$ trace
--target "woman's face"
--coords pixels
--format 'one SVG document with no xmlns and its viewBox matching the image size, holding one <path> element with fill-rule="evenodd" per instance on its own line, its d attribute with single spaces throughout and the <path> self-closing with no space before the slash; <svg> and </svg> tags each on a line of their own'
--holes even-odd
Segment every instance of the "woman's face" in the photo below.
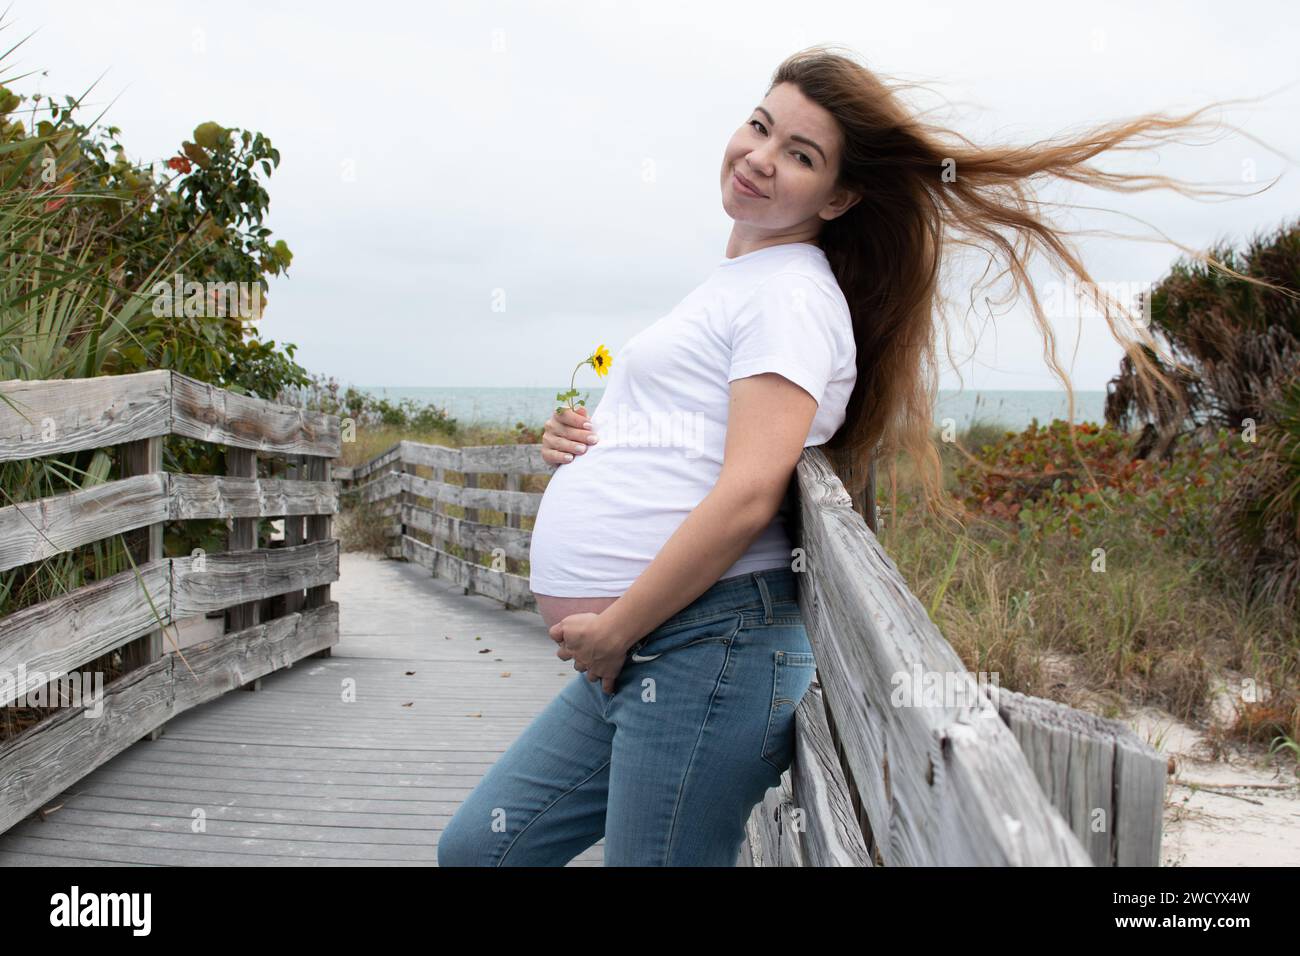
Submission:
<svg viewBox="0 0 1300 956">
<path fill-rule="evenodd" d="M 814 238 L 824 222 L 842 215 L 857 199 L 846 191 L 836 189 L 843 139 L 832 114 L 806 97 L 792 82 L 776 85 L 727 143 L 721 175 L 723 208 L 746 238 L 757 240 L 772 237 Z M 755 195 L 738 182 L 737 175 L 748 181 L 762 195 Z"/>
</svg>

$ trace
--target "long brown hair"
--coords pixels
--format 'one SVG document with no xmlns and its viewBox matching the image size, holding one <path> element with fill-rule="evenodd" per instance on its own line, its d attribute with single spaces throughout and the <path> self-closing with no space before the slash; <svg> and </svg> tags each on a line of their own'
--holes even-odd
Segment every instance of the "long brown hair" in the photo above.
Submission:
<svg viewBox="0 0 1300 956">
<path fill-rule="evenodd" d="M 949 305 L 940 288 L 948 245 L 972 247 L 1005 267 L 980 289 L 1011 274 L 1014 294 L 1023 290 L 1031 304 L 1048 364 L 1067 390 L 1072 444 L 1075 392 L 1057 358 L 1054 335 L 1026 269 L 1032 250 L 1043 249 L 1054 264 L 1065 266 L 1085 291 L 1099 289 L 1065 236 L 1070 233 L 1045 219 L 1030 187 L 1035 179 L 1051 177 L 1122 192 L 1166 188 L 1188 195 L 1239 195 L 1197 187 L 1165 176 L 1106 172 L 1088 163 L 1106 150 L 1138 150 L 1185 133 L 1222 126 L 1199 118 L 1217 102 L 1185 115 L 1149 114 L 1098 126 L 1076 135 L 1023 146 L 978 146 L 960 134 L 926 122 L 902 100 L 901 92 L 919 84 L 887 82 L 836 44 L 819 44 L 790 55 L 775 71 L 769 89 L 788 81 L 835 117 L 844 139 L 838 183 L 862 195 L 850 211 L 824 224 L 818 238 L 851 309 L 857 352 L 857 381 L 847 406 L 846 421 L 825 446 L 860 479 L 874 455 L 892 465 L 897 451 L 905 451 L 917 466 L 928 507 L 948 516 L 956 512 L 942 494 L 942 467 L 931 425 L 939 384 L 934 342 Z M 1134 363 L 1144 387 L 1177 393 L 1174 385 L 1149 358 L 1148 348 L 1160 354 L 1158 345 L 1143 327 L 1126 326 L 1121 304 L 1103 292 L 1092 291 L 1094 302 Z M 1165 237 L 1184 251 L 1235 278 L 1276 289 L 1272 284 L 1241 275 L 1218 261 Z"/>
</svg>

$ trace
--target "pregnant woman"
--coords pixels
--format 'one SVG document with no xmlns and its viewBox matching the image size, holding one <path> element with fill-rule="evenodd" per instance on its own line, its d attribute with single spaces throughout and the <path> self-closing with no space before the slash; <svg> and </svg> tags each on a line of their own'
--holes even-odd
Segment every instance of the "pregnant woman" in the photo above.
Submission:
<svg viewBox="0 0 1300 956">
<path fill-rule="evenodd" d="M 1150 117 L 1092 131 L 1078 141 L 1021 150 L 982 150 L 920 123 L 893 92 L 852 58 L 812 47 L 781 64 L 765 97 L 727 142 L 720 171 L 722 207 L 733 222 L 724 256 L 673 310 L 625 343 L 612 363 L 606 390 L 593 416 L 566 411 L 547 422 L 543 457 L 559 466 L 545 491 L 532 533 L 530 584 L 558 655 L 579 672 L 491 768 L 458 810 L 438 840 L 439 865 L 560 866 L 604 837 L 606 866 L 731 866 L 737 863 L 747 817 L 792 761 L 795 711 L 816 673 L 801 611 L 784 503 L 802 448 L 822 444 L 864 457 L 882 436 L 887 448 L 906 448 L 920 464 L 929 500 L 937 504 L 940 476 L 931 438 L 936 294 L 942 239 L 948 229 L 974 234 L 1021 266 L 1021 248 L 1036 240 L 1088 282 L 1090 276 L 1039 219 L 1021 181 L 1044 172 L 1109 186 L 1124 179 L 1083 165 L 1100 149 L 1171 121 Z M 1000 227 L 1019 232 L 1016 243 L 1001 241 Z"/>
</svg>

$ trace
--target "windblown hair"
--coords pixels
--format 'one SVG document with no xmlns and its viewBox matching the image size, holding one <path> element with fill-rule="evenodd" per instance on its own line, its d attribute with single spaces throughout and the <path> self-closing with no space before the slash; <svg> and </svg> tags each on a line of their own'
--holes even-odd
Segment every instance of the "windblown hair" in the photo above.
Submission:
<svg viewBox="0 0 1300 956">
<path fill-rule="evenodd" d="M 942 494 L 942 467 L 931 425 L 939 381 L 935 345 L 941 323 L 946 329 L 948 304 L 941 290 L 946 254 L 953 244 L 983 253 L 1004 268 L 971 290 L 970 298 L 1010 273 L 1013 283 L 1008 302 L 1024 291 L 1043 339 L 1045 360 L 1067 391 L 1073 444 L 1074 391 L 1056 356 L 1055 335 L 1026 270 L 1033 250 L 1045 251 L 1053 265 L 1066 268 L 1094 301 L 1134 364 L 1143 388 L 1177 390 L 1151 359 L 1147 350 L 1159 348 L 1150 333 L 1124 316 L 1124 307 L 1100 290 L 1065 237 L 1071 233 L 1046 219 L 1033 188 L 1035 181 L 1054 178 L 1121 192 L 1167 188 L 1189 196 L 1238 194 L 1200 188 L 1165 176 L 1107 172 L 1089 162 L 1106 151 L 1136 151 L 1189 132 L 1220 127 L 1200 118 L 1214 103 L 1184 115 L 1148 114 L 1091 128 L 1077 135 L 1019 146 L 978 146 L 960 134 L 928 123 L 902 99 L 903 91 L 918 84 L 888 83 L 834 44 L 820 44 L 792 54 L 775 71 L 769 89 L 788 82 L 835 117 L 844 139 L 838 182 L 862 197 L 847 213 L 824 224 L 818 238 L 850 307 L 857 349 L 857 378 L 843 425 L 826 444 L 862 476 L 872 458 L 892 464 L 897 451 L 905 451 L 916 465 L 928 507 L 946 515 L 955 513 Z M 1218 261 L 1165 237 L 1183 251 L 1232 277 L 1272 288 L 1271 284 L 1239 274 Z"/>
</svg>

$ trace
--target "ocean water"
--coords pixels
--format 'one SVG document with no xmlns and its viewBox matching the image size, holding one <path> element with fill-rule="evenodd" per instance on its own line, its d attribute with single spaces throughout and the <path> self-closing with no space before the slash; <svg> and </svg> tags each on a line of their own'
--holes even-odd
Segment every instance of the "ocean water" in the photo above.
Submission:
<svg viewBox="0 0 1300 956">
<path fill-rule="evenodd" d="M 422 404 L 432 404 L 442 407 L 462 425 L 479 424 L 512 427 L 519 421 L 537 428 L 554 412 L 556 393 L 566 388 L 462 387 L 414 387 L 360 386 L 361 391 L 396 402 L 409 397 Z M 998 423 L 1008 429 L 1020 431 L 1036 419 L 1042 426 L 1056 418 L 1067 419 L 1067 395 L 1063 390 L 1041 391 L 1017 390 L 975 392 L 941 391 L 934 415 L 936 426 L 951 417 L 961 430 L 975 421 Z M 1101 423 L 1104 419 L 1105 391 L 1075 391 L 1075 423 L 1090 422 Z M 585 391 L 587 410 L 594 412 L 604 391 L 602 386 Z"/>
</svg>

